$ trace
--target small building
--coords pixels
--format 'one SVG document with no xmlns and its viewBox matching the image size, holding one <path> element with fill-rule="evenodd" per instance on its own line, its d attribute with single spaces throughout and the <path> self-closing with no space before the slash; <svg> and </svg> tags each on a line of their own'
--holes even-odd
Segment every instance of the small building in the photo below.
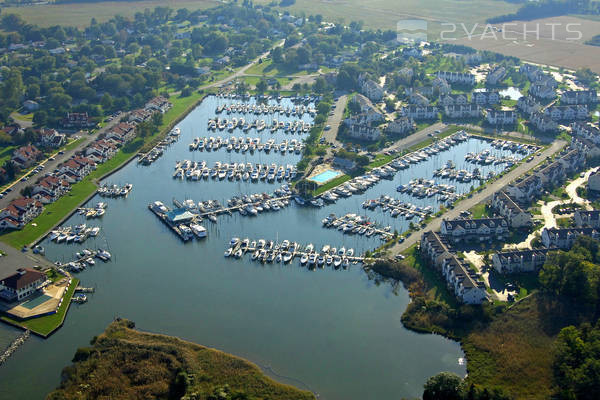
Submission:
<svg viewBox="0 0 600 400">
<path fill-rule="evenodd" d="M 25 145 L 27 146 L 22 146 L 16 149 L 13 153 L 12 162 L 20 168 L 28 168 L 35 164 L 42 156 L 42 152 L 38 150 L 35 146 L 31 145 Z"/>
<path fill-rule="evenodd" d="M 486 113 L 486 119 L 489 124 L 494 125 L 512 125 L 517 122 L 517 118 L 516 114 L 514 110 L 501 110 L 489 109 Z"/>
<path fill-rule="evenodd" d="M 593 210 L 589 211 L 585 210 L 576 210 L 573 216 L 574 221 L 577 226 L 581 227 L 600 228 L 600 210 Z"/>
<path fill-rule="evenodd" d="M 46 281 L 46 276 L 44 273 L 28 268 L 19 268 L 16 272 L 0 280 L 0 299 L 9 302 L 20 301 L 37 291 L 40 286 Z"/>
<path fill-rule="evenodd" d="M 578 236 L 583 235 L 591 237 L 594 239 L 600 239 L 600 232 L 593 228 L 544 228 L 542 232 L 541 239 L 544 246 L 548 248 L 554 247 L 566 250 L 570 249 Z"/>
<path fill-rule="evenodd" d="M 532 218 L 531 213 L 523 210 L 505 191 L 501 190 L 501 191 L 494 193 L 491 204 L 493 209 L 497 211 L 499 215 L 504 217 L 512 228 L 518 228 L 532 226 Z"/>
<path fill-rule="evenodd" d="M 557 249 L 546 248 L 546 249 L 521 250 L 505 251 L 499 252 L 492 255 L 492 264 L 495 270 L 500 273 L 513 273 L 534 272 L 539 270 L 544 264 L 546 260 L 548 252 L 555 250 Z"/>
<path fill-rule="evenodd" d="M 175 225 L 182 223 L 186 223 L 192 221 L 197 215 L 184 208 L 178 208 L 170 211 L 166 214 L 167 218 L 169 222 Z"/>
</svg>

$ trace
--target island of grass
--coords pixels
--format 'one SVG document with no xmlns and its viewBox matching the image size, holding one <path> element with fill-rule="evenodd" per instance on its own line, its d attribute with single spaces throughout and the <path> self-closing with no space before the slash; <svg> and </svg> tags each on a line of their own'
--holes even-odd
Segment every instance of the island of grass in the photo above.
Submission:
<svg viewBox="0 0 600 400">
<path fill-rule="evenodd" d="M 0 319 L 5 322 L 14 326 L 29 330 L 39 336 L 46 338 L 59 328 L 63 323 L 70 305 L 73 294 L 79 282 L 77 278 L 72 278 L 71 282 L 64 295 L 63 300 L 57 312 L 53 314 L 24 320 L 15 319 L 5 315 L 0 316 Z"/>
<path fill-rule="evenodd" d="M 47 396 L 48 400 L 65 399 L 92 399 L 99 398 L 122 399 L 248 399 L 269 399 L 273 400 L 316 399 L 312 393 L 273 381 L 262 373 L 258 367 L 247 361 L 229 354 L 169 336 L 138 331 L 134 329 L 134 322 L 118 318 L 108 326 L 105 332 L 92 340 L 92 346 L 78 349 L 73 360 L 74 364 L 63 369 L 61 386 Z"/>
</svg>

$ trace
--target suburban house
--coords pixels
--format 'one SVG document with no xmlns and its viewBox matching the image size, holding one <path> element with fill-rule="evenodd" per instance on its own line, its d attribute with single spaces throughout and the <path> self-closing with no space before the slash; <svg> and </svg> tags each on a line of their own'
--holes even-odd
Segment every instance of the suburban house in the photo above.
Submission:
<svg viewBox="0 0 600 400">
<path fill-rule="evenodd" d="M 546 85 L 542 83 L 534 83 L 530 86 L 529 93 L 536 98 L 545 99 L 554 99 L 556 96 L 555 88 L 551 86 Z"/>
<path fill-rule="evenodd" d="M 517 119 L 516 113 L 512 110 L 500 110 L 490 109 L 486 111 L 486 120 L 489 124 L 494 125 L 511 125 L 516 123 Z"/>
<path fill-rule="evenodd" d="M 577 226 L 581 227 L 600 228 L 600 210 L 593 210 L 589 211 L 585 210 L 576 210 L 573 216 L 574 221 Z"/>
<path fill-rule="evenodd" d="M 467 262 L 458 258 L 455 254 L 451 254 L 450 257 L 444 259 L 442 266 L 442 272 L 449 288 L 453 289 L 455 295 L 458 299 L 467 304 L 480 304 L 487 300 L 487 295 L 485 285 L 478 275 Z"/>
<path fill-rule="evenodd" d="M 43 273 L 33 269 L 25 268 L 19 268 L 16 272 L 0 280 L 0 299 L 9 302 L 19 301 L 29 296 L 38 290 L 38 289 L 46 280 L 46 275 Z"/>
<path fill-rule="evenodd" d="M 595 239 L 600 239 L 600 232 L 593 228 L 544 228 L 541 236 L 541 240 L 544 246 L 548 248 L 554 247 L 567 250 L 571 248 L 576 239 L 580 235 L 584 235 L 589 236 Z"/>
<path fill-rule="evenodd" d="M 584 166 L 585 162 L 585 152 L 578 149 L 571 149 L 561 156 L 558 160 L 562 165 L 566 172 L 573 172 L 580 169 Z"/>
<path fill-rule="evenodd" d="M 113 126 L 106 134 L 106 139 L 112 139 L 121 144 L 125 143 L 135 138 L 136 133 L 134 124 L 125 122 L 122 122 L 117 125 Z"/>
<path fill-rule="evenodd" d="M 444 95 L 451 93 L 452 90 L 450 85 L 447 80 L 437 77 L 433 79 L 432 84 L 432 89 L 437 90 L 439 96 Z"/>
<path fill-rule="evenodd" d="M 523 96 L 518 99 L 517 104 L 517 108 L 523 113 L 529 116 L 540 111 L 541 109 L 541 104 L 536 101 L 533 97 L 529 96 Z"/>
<path fill-rule="evenodd" d="M 493 209 L 497 211 L 498 214 L 504 217 L 512 228 L 518 228 L 530 226 L 532 225 L 532 217 L 530 213 L 522 209 L 505 191 L 502 190 L 494 193 L 491 204 Z"/>
<path fill-rule="evenodd" d="M 414 92 L 409 95 L 409 99 L 408 99 L 411 104 L 413 104 L 421 106 L 426 106 L 430 103 L 429 99 L 422 94 L 417 92 Z"/>
<path fill-rule="evenodd" d="M 507 73 L 507 71 L 505 67 L 501 66 L 497 66 L 491 70 L 490 71 L 487 75 L 486 78 L 486 82 L 491 85 L 496 85 L 500 83 L 505 77 Z"/>
<path fill-rule="evenodd" d="M 541 112 L 534 112 L 531 116 L 530 121 L 531 125 L 541 132 L 550 132 L 558 130 L 558 123 L 549 116 Z"/>
<path fill-rule="evenodd" d="M 600 129 L 597 127 L 589 123 L 577 122 L 573 122 L 570 126 L 572 134 L 588 140 L 592 142 L 597 145 L 600 144 Z"/>
<path fill-rule="evenodd" d="M 88 116 L 87 112 L 78 113 L 76 112 L 71 113 L 70 111 L 62 121 L 62 126 L 66 128 L 84 128 L 93 127 L 95 124 L 91 121 L 89 116 Z"/>
<path fill-rule="evenodd" d="M 447 106 L 463 105 L 467 105 L 468 101 L 468 99 L 467 95 L 463 94 L 448 94 L 440 96 L 439 103 L 439 105 L 446 107 Z"/>
<path fill-rule="evenodd" d="M 387 134 L 396 135 L 403 135 L 407 133 L 412 132 L 415 128 L 415 123 L 410 118 L 406 117 L 400 117 L 391 122 L 389 122 L 385 130 Z"/>
<path fill-rule="evenodd" d="M 66 143 L 66 135 L 60 133 L 54 129 L 46 129 L 42 128 L 40 131 L 40 136 L 39 145 L 42 147 L 58 148 L 59 147 Z"/>
<path fill-rule="evenodd" d="M 374 141 L 378 140 L 381 136 L 381 130 L 377 127 L 373 127 L 363 123 L 353 123 L 350 125 L 348 125 L 347 135 L 353 138 L 366 141 Z"/>
<path fill-rule="evenodd" d="M 507 194 L 517 201 L 522 203 L 529 202 L 536 197 L 541 193 L 543 187 L 541 178 L 536 175 L 530 175 L 518 179 L 510 185 L 505 188 Z"/>
<path fill-rule="evenodd" d="M 481 241 L 490 240 L 503 240 L 508 233 L 508 224 L 505 218 L 481 218 L 477 219 L 463 219 L 443 220 L 440 229 L 440 234 L 445 236 L 450 240 L 457 242 L 463 240 L 477 240 Z"/>
<path fill-rule="evenodd" d="M 65 180 L 52 176 L 47 176 L 40 180 L 32 189 L 32 198 L 39 201 L 44 204 L 48 204 L 54 202 L 61 196 L 70 190 L 70 184 Z"/>
<path fill-rule="evenodd" d="M 449 83 L 452 84 L 475 85 L 476 81 L 474 75 L 469 73 L 453 72 L 447 71 L 438 71 L 436 75 L 437 77 L 445 80 Z"/>
<path fill-rule="evenodd" d="M 172 106 L 172 105 L 167 99 L 162 96 L 157 96 L 149 101 L 145 106 L 145 109 L 150 110 L 157 111 L 163 113 L 164 113 L 169 110 Z"/>
<path fill-rule="evenodd" d="M 596 90 L 567 90 L 562 93 L 560 100 L 562 104 L 572 105 L 593 104 L 598 102 L 598 96 Z"/>
<path fill-rule="evenodd" d="M 592 191 L 599 192 L 600 192 L 600 172 L 595 172 L 591 174 L 590 173 L 587 184 L 587 189 Z"/>
<path fill-rule="evenodd" d="M 500 95 L 498 91 L 491 91 L 483 89 L 476 89 L 472 94 L 472 102 L 481 106 L 487 105 L 492 106 L 500 103 Z"/>
<path fill-rule="evenodd" d="M 111 158 L 117 151 L 117 147 L 113 141 L 101 139 L 93 142 L 86 148 L 85 152 L 85 156 L 97 163 L 102 163 L 106 161 Z"/>
<path fill-rule="evenodd" d="M 130 112 L 128 120 L 131 122 L 139 123 L 144 122 L 150 120 L 153 114 L 153 112 L 148 110 L 142 109 L 137 109 Z"/>
<path fill-rule="evenodd" d="M 383 88 L 377 83 L 371 79 L 368 78 L 366 74 L 362 73 L 359 77 L 359 83 L 361 91 L 366 97 L 373 101 L 379 101 L 383 98 L 384 92 Z"/>
<path fill-rule="evenodd" d="M 437 119 L 439 110 L 436 106 L 425 106 L 409 105 L 402 108 L 402 114 L 407 117 L 417 120 Z"/>
<path fill-rule="evenodd" d="M 17 148 L 13 153 L 12 161 L 20 168 L 27 168 L 35 164 L 42 156 L 42 152 L 38 150 L 35 146 L 31 145 L 28 145 Z"/>
<path fill-rule="evenodd" d="M 31 198 L 19 198 L 10 202 L 9 205 L 0 212 L 0 229 L 20 229 L 31 220 L 39 215 L 43 211 L 43 207 L 42 203 Z"/>
<path fill-rule="evenodd" d="M 495 270 L 500 273 L 511 273 L 534 272 L 539 270 L 545 263 L 548 252 L 558 249 L 545 248 L 547 249 L 535 249 L 504 251 L 496 253 L 492 255 L 492 264 Z"/>
<path fill-rule="evenodd" d="M 444 107 L 444 114 L 449 118 L 455 119 L 472 118 L 478 118 L 482 115 L 482 110 L 480 106 L 475 104 L 469 104 L 465 105 L 449 105 Z"/>
<path fill-rule="evenodd" d="M 575 106 L 552 106 L 547 108 L 544 112 L 545 115 L 550 117 L 555 121 L 564 121 L 571 122 L 577 120 L 582 120 L 587 118 L 589 114 L 588 110 L 587 105 L 577 105 Z"/>
<path fill-rule="evenodd" d="M 543 186 L 552 186 L 561 182 L 564 177 L 564 169 L 562 164 L 558 161 L 554 161 L 536 172 L 536 175 L 540 177 Z"/>
</svg>

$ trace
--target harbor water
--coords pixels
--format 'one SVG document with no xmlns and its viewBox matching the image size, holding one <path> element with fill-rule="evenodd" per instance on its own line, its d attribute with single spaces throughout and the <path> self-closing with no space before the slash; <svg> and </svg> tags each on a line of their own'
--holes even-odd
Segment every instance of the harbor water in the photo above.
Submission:
<svg viewBox="0 0 600 400">
<path fill-rule="evenodd" d="M 84 286 L 97 288 L 85 305 L 73 304 L 63 327 L 47 340 L 31 337 L 0 370 L 0 398 L 21 399 L 41 398 L 60 383 L 60 370 L 69 364 L 77 348 L 86 345 L 116 317 L 132 319 L 139 329 L 173 335 L 243 357 L 257 364 L 275 379 L 318 393 L 321 399 L 399 398 L 420 396 L 425 379 L 441 371 L 451 371 L 464 376 L 467 368 L 459 361 L 463 356 L 459 344 L 440 336 L 414 333 L 403 328 L 400 318 L 410 299 L 405 288 L 369 276 L 356 264 L 346 270 L 327 268 L 311 271 L 294 261 L 288 265 L 252 263 L 248 257 L 237 260 L 224 258 L 223 253 L 232 237 L 281 241 L 285 239 L 303 244 L 313 243 L 318 250 L 325 244 L 354 249 L 358 255 L 379 245 L 380 238 L 344 234 L 338 230 L 322 228 L 321 220 L 331 213 L 354 213 L 366 215 L 376 222 L 403 231 L 410 223 L 402 218 L 393 218 L 379 209 L 363 210 L 361 203 L 384 194 L 420 205 L 440 206 L 434 198 L 418 199 L 396 192 L 396 187 L 416 178 L 432 179 L 433 172 L 452 159 L 459 169 L 471 169 L 464 161 L 464 154 L 490 149 L 491 154 L 513 154 L 491 148 L 489 141 L 472 138 L 398 173 L 392 180 L 383 180 L 362 194 L 346 198 L 322 208 L 302 207 L 292 204 L 277 212 L 262 213 L 255 217 L 220 215 L 216 223 L 203 220 L 209 237 L 184 243 L 147 208 L 149 202 L 160 201 L 171 207 L 174 199 L 218 200 L 223 204 L 234 195 L 271 192 L 282 183 L 218 180 L 212 179 L 193 181 L 172 179 L 175 163 L 182 160 L 205 161 L 210 168 L 215 161 L 226 162 L 296 164 L 301 156 L 294 153 L 260 152 L 251 153 L 190 151 L 188 147 L 195 137 L 243 135 L 242 130 L 207 132 L 207 120 L 214 117 L 216 105 L 236 101 L 209 97 L 180 123 L 181 137 L 155 162 L 148 166 L 131 163 L 106 179 L 106 183 L 122 185 L 130 182 L 134 188 L 126 198 L 91 198 L 89 208 L 101 200 L 108 204 L 103 218 L 88 220 L 76 214 L 64 223 L 72 226 L 83 223 L 101 227 L 100 234 L 82 244 L 59 244 L 46 240 L 41 243 L 49 260 L 66 262 L 74 259 L 74 254 L 85 248 L 104 248 L 113 254 L 109 263 L 98 262 L 77 275 Z M 306 136 L 265 129 L 261 132 L 249 131 L 248 136 L 281 141 Z M 11 328 L 0 327 L 1 343 L 9 343 L 16 335 Z M 482 172 L 501 171 L 501 164 L 481 167 Z M 477 183 L 457 184 L 457 191 L 464 192 Z M 246 119 L 265 119 L 268 125 L 273 116 L 253 115 Z M 298 120 L 293 116 L 277 116 L 279 121 Z M 311 122 L 306 113 L 301 119 Z M 220 115 L 226 119 L 237 115 Z M 29 384 L 34 375 L 36 384 Z"/>
</svg>

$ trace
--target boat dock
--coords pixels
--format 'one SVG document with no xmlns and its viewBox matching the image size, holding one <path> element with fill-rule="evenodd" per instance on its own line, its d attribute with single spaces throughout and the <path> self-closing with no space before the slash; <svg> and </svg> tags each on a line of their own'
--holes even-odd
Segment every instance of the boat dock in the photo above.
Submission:
<svg viewBox="0 0 600 400">
<path fill-rule="evenodd" d="M 323 226 L 327 228 L 334 228 L 341 231 L 346 234 L 354 234 L 363 235 L 369 237 L 376 235 L 381 236 L 381 240 L 389 240 L 394 235 L 391 232 L 391 227 L 387 226 L 383 228 L 378 227 L 375 223 L 371 222 L 368 218 L 355 214 L 350 213 L 338 218 L 335 214 L 331 214 L 322 220 Z"/>
<path fill-rule="evenodd" d="M 169 134 L 155 146 L 151 150 L 144 154 L 140 154 L 138 159 L 138 163 L 145 165 L 150 165 L 163 155 L 165 148 L 175 142 L 179 139 L 181 132 L 179 127 L 176 127 L 171 130 Z"/>
<path fill-rule="evenodd" d="M 323 268 L 326 266 L 332 266 L 337 269 L 341 267 L 345 269 L 351 265 L 373 260 L 354 254 L 354 249 L 347 249 L 343 246 L 338 249 L 329 245 L 324 245 L 321 250 L 315 249 L 314 244 L 303 245 L 287 240 L 280 242 L 269 241 L 262 239 L 257 241 L 246 238 L 242 240 L 238 238 L 232 238 L 227 249 L 224 254 L 225 257 L 229 257 L 240 259 L 247 254 L 251 254 L 251 260 L 263 263 L 291 263 L 294 259 L 298 258 L 302 266 L 307 266 L 311 269 L 316 267 Z"/>
<path fill-rule="evenodd" d="M 407 219 L 411 219 L 415 216 L 423 218 L 434 212 L 433 208 L 430 206 L 422 208 L 390 197 L 382 194 L 379 199 L 367 200 L 362 204 L 362 208 L 373 210 L 380 206 L 385 211 L 389 211 L 393 217 L 399 216 L 403 216 Z"/>
</svg>

